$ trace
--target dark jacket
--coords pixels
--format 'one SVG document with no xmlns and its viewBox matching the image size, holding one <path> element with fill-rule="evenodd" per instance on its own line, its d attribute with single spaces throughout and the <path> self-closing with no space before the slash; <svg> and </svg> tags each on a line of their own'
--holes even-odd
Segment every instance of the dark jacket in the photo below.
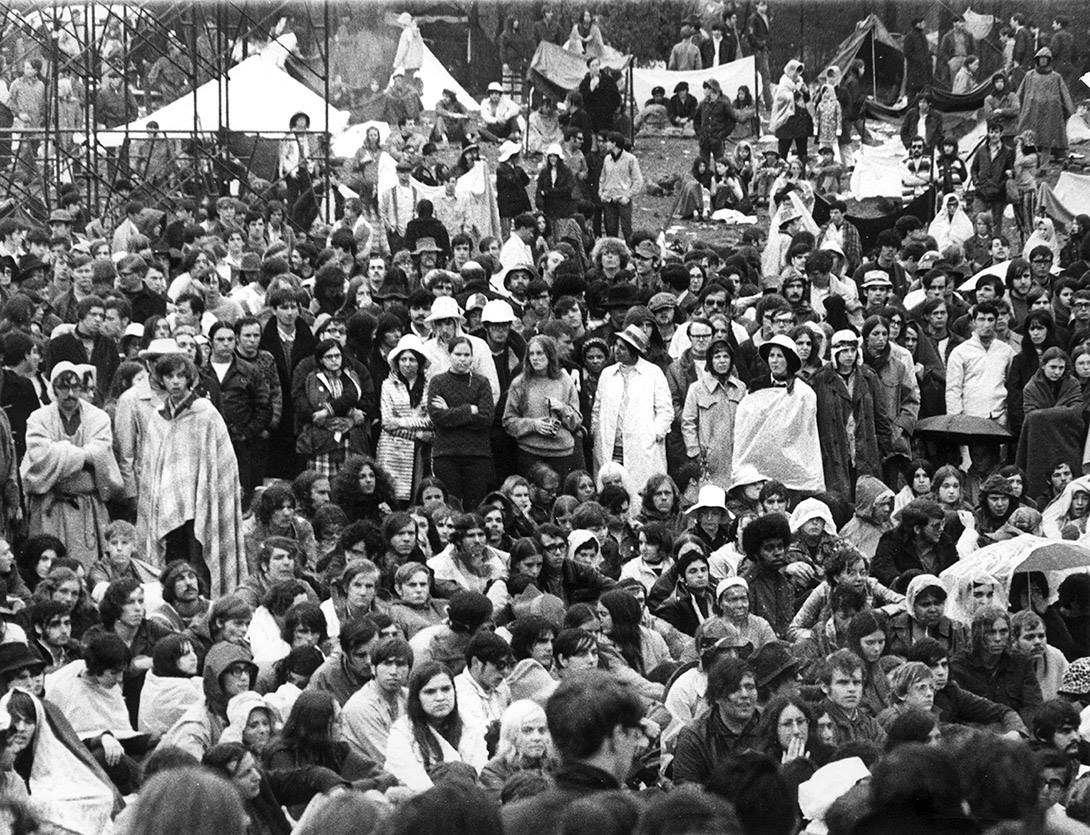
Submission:
<svg viewBox="0 0 1090 835">
<path fill-rule="evenodd" d="M 701 140 L 713 142 L 722 142 L 730 136 L 736 125 L 736 119 L 731 103 L 721 94 L 714 102 L 705 96 L 698 107 L 694 121 L 694 125 Z"/>
<path fill-rule="evenodd" d="M 41 406 L 34 386 L 30 381 L 9 369 L 4 369 L 0 381 L 0 406 L 8 417 L 17 454 L 21 460 L 27 446 L 25 440 L 27 420 L 32 412 Z"/>
<path fill-rule="evenodd" d="M 451 372 L 444 372 L 431 379 L 428 390 L 428 411 L 435 429 L 433 448 L 433 457 L 453 457 L 474 456 L 490 458 L 492 453 L 489 438 L 489 430 L 492 424 L 494 410 L 491 387 L 485 377 L 473 373 L 462 375 Z M 444 410 L 435 409 L 431 404 L 431 399 L 442 396 L 448 407 Z M 477 414 L 471 414 L 471 405 L 477 405 Z"/>
<path fill-rule="evenodd" d="M 91 364 L 96 368 L 96 388 L 103 399 L 111 385 L 120 361 L 117 344 L 113 339 L 99 334 L 94 337 L 92 349 L 89 357 L 82 340 L 73 332 L 58 336 L 48 342 L 45 367 L 50 370 L 58 363 L 66 360 L 75 364 Z"/>
<path fill-rule="evenodd" d="M 291 392 L 292 371 L 302 358 L 313 355 L 316 342 L 310 328 L 301 317 L 296 319 L 295 334 L 289 357 L 280 338 L 275 315 L 267 321 L 263 330 L 259 348 L 268 351 L 275 361 L 282 396 L 283 410 L 278 433 L 290 438 L 290 443 L 294 445 L 295 420 Z"/>
<path fill-rule="evenodd" d="M 889 619 L 887 644 L 885 654 L 903 656 L 915 642 L 913 638 L 913 623 L 908 611 L 900 611 Z M 927 636 L 937 641 L 947 649 L 950 657 L 967 647 L 969 640 L 967 628 L 942 615 L 937 624 L 927 630 Z"/>
<path fill-rule="evenodd" d="M 613 588 L 617 584 L 614 580 L 592 567 L 580 564 L 569 558 L 565 558 L 558 573 L 544 564 L 536 584 L 542 592 L 559 597 L 567 605 L 582 602 L 595 602 L 600 594 Z"/>
<path fill-rule="evenodd" d="M 531 204 L 525 188 L 529 185 L 529 175 L 519 166 L 506 161 L 498 164 L 496 168 L 496 198 L 499 213 L 501 217 L 514 217 L 519 214 L 531 210 Z"/>
<path fill-rule="evenodd" d="M 220 410 L 233 442 L 246 442 L 257 438 L 270 424 L 272 413 L 271 401 L 268 384 L 262 374 L 251 364 L 235 357 L 219 385 L 220 397 Z"/>
<path fill-rule="evenodd" d="M 149 288 L 146 284 L 142 284 L 140 289 L 133 293 L 122 290 L 118 291 L 130 302 L 132 309 L 132 322 L 144 323 L 151 315 L 166 315 L 166 299 Z"/>
<path fill-rule="evenodd" d="M 979 197 L 986 201 L 1006 201 L 1005 184 L 1008 178 L 1006 172 L 1014 170 L 1014 152 L 1001 143 L 998 154 L 992 158 L 989 144 L 986 140 L 977 151 L 971 166 L 972 177 Z"/>
<path fill-rule="evenodd" d="M 562 160 L 557 163 L 555 184 L 547 167 L 542 169 L 537 178 L 535 200 L 538 209 L 548 217 L 565 218 L 571 217 L 575 211 L 575 203 L 572 195 L 575 185 L 574 175 Z"/>
<path fill-rule="evenodd" d="M 925 135 L 922 137 L 929 148 L 934 149 L 941 147 L 943 136 L 942 120 L 940 115 L 933 107 L 925 117 Z M 910 148 L 912 141 L 917 135 L 917 130 L 919 119 L 919 111 L 917 107 L 913 107 L 905 115 L 901 129 L 901 137 L 903 145 L 906 149 Z"/>
<path fill-rule="evenodd" d="M 793 584 L 776 569 L 769 569 L 756 562 L 751 562 L 742 574 L 749 584 L 751 613 L 762 617 L 767 620 L 781 639 L 786 638 L 787 630 L 795 614 L 795 593 Z"/>
<path fill-rule="evenodd" d="M 404 239 L 405 248 L 411 252 L 415 250 L 418 240 L 425 237 L 431 237 L 442 251 L 444 256 L 449 257 L 451 253 L 448 231 L 441 221 L 433 217 L 424 218 L 415 217 L 408 222 Z"/>
<path fill-rule="evenodd" d="M 502 806 L 503 831 L 508 835 L 553 835 L 557 830 L 557 822 L 563 810 L 576 800 L 603 792 L 617 792 L 621 787 L 616 778 L 606 772 L 582 762 L 566 762 L 554 775 L 553 784 L 549 789 L 535 796 Z"/>
<path fill-rule="evenodd" d="M 1003 732 L 1016 731 L 1027 733 L 1025 724 L 1017 712 L 1004 705 L 998 704 L 968 691 L 961 687 L 955 682 L 949 681 L 945 687 L 935 693 L 933 710 L 939 715 L 941 722 L 948 724 L 979 725 L 1001 725 Z"/>
<path fill-rule="evenodd" d="M 591 74 L 587 73 L 579 86 L 579 91 L 582 96 L 584 107 L 589 117 L 592 128 L 596 132 L 603 130 L 611 130 L 614 125 L 614 115 L 621 103 L 621 97 L 616 83 L 611 73 L 607 71 L 602 71 L 599 76 L 600 80 L 596 89 L 591 91 Z"/>
<path fill-rule="evenodd" d="M 759 749 L 761 741 L 756 732 L 758 720 L 756 714 L 738 734 L 734 732 L 720 719 L 719 710 L 713 707 L 681 729 L 678 736 L 673 764 L 673 778 L 676 783 L 693 783 L 703 785 L 716 765 L 732 755 Z"/>
<path fill-rule="evenodd" d="M 686 589 L 680 580 L 676 584 L 674 591 L 653 613 L 687 635 L 693 636 L 702 619 L 715 616 L 714 590 L 706 587 L 701 594 L 695 595 Z M 699 616 L 696 607 L 700 608 Z"/>
<path fill-rule="evenodd" d="M 1032 722 L 1033 713 L 1044 702 L 1031 659 L 1006 651 L 1002 653 L 995 667 L 990 669 L 984 666 L 978 654 L 967 649 L 951 657 L 951 678 L 965 689 L 977 695 L 1017 711 L 1025 722 Z"/>
<path fill-rule="evenodd" d="M 931 51 L 926 35 L 914 26 L 904 37 L 902 47 L 906 63 L 906 86 L 911 90 L 918 90 L 931 85 L 933 76 Z"/>
<path fill-rule="evenodd" d="M 678 94 L 674 94 L 668 101 L 667 106 L 667 112 L 669 119 L 673 122 L 686 119 L 693 120 L 696 116 L 698 103 L 695 97 L 691 95 L 687 95 L 683 103 Z"/>
<path fill-rule="evenodd" d="M 856 475 L 880 476 L 882 462 L 891 445 L 891 425 L 885 409 L 881 385 L 873 369 L 865 365 L 858 365 L 854 372 L 854 392 L 850 393 L 846 384 L 832 365 L 827 365 L 814 375 L 810 384 L 817 397 L 817 425 L 827 489 L 846 497 L 853 495 Z M 849 417 L 854 417 L 855 426 L 854 439 L 855 455 L 853 472 L 847 427 Z"/>
<path fill-rule="evenodd" d="M 935 547 L 935 558 L 936 564 L 931 572 L 922 564 L 915 544 L 913 532 L 899 526 L 882 535 L 877 546 L 870 573 L 884 585 L 889 586 L 897 576 L 911 569 L 937 574 L 957 562 L 958 558 L 955 542 L 945 530 Z"/>
</svg>

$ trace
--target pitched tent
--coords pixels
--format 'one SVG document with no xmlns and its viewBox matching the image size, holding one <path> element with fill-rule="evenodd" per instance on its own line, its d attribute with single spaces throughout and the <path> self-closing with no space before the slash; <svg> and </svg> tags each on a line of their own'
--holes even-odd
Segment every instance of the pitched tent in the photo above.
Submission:
<svg viewBox="0 0 1090 835">
<path fill-rule="evenodd" d="M 873 13 L 857 23 L 854 32 L 840 44 L 834 56 L 824 68 L 837 67 L 843 76 L 856 58 L 861 59 L 867 68 L 862 84 L 868 89 L 877 81 L 877 100 L 890 105 L 899 98 L 904 76 L 904 58 L 900 44 L 893 38 L 879 18 Z"/>
<path fill-rule="evenodd" d="M 423 83 L 421 99 L 425 109 L 433 110 L 440 99 L 444 89 L 450 89 L 455 95 L 457 100 L 470 112 L 475 112 L 480 109 L 480 105 L 459 83 L 448 71 L 444 65 L 439 61 L 426 44 L 423 46 L 423 62 L 419 72 L 419 76 Z"/>
<path fill-rule="evenodd" d="M 286 133 L 291 116 L 301 111 L 310 117 L 312 130 L 340 134 L 350 118 L 347 112 L 329 106 L 329 123 L 325 123 L 327 105 L 323 98 L 279 68 L 263 54 L 247 58 L 227 71 L 226 77 L 215 78 L 167 105 L 114 131 L 99 131 L 98 139 L 105 147 L 117 147 L 125 140 L 125 130 L 144 132 L 151 121 L 156 121 L 162 133 L 175 136 L 192 134 L 195 121 L 198 132 L 214 133 L 225 127 L 239 133 Z"/>
<path fill-rule="evenodd" d="M 552 95 L 558 101 L 563 100 L 569 91 L 577 89 L 587 72 L 585 57 L 569 51 L 560 46 L 543 40 L 538 46 L 531 60 L 527 75 L 531 83 L 537 88 Z M 607 46 L 602 61 L 602 65 L 622 72 L 630 66 L 632 59 Z"/>
</svg>

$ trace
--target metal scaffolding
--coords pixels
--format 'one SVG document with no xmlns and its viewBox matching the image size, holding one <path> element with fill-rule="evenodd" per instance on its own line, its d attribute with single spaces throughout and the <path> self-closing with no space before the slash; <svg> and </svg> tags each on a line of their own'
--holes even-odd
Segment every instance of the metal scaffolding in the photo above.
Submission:
<svg viewBox="0 0 1090 835">
<path fill-rule="evenodd" d="M 134 186 L 132 195 L 156 206 L 179 194 L 195 199 L 229 193 L 231 180 L 249 181 L 257 164 L 269 175 L 269 151 L 285 134 L 238 134 L 231 126 L 229 68 L 286 30 L 295 34 L 298 45 L 284 69 L 326 99 L 324 125 L 328 125 L 330 9 L 324 0 L 215 0 L 203 4 L 185 0 L 151 0 L 139 6 L 97 2 L 71 3 L 58 0 L 19 0 L 0 6 L 0 57 L 12 82 L 28 61 L 40 60 L 44 95 L 43 119 L 22 120 L 13 108 L 7 125 L 0 117 L 0 214 L 17 212 L 42 221 L 56 204 L 60 186 L 74 182 L 92 215 L 116 210 L 118 180 L 126 179 Z M 164 139 L 155 131 L 129 129 L 130 122 L 218 78 L 218 118 L 215 126 L 200 123 L 195 95 L 192 126 L 187 135 Z M 170 164 L 169 176 L 157 177 L 148 168 L 156 142 L 165 142 Z M 103 95 L 106 75 L 117 73 L 121 86 L 104 91 L 124 119 L 104 121 Z M 272 175 L 259 178 L 268 199 L 279 186 L 274 166 Z M 328 173 L 328 141 L 322 141 L 320 162 Z M 115 133 L 124 131 L 119 147 Z"/>
</svg>

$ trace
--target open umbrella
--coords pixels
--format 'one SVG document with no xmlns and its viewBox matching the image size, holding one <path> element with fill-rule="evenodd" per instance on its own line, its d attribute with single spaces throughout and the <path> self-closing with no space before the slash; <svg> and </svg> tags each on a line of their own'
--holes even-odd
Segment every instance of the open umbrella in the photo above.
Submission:
<svg viewBox="0 0 1090 835">
<path fill-rule="evenodd" d="M 989 545 L 960 560 L 942 572 L 940 578 L 952 596 L 960 580 L 981 571 L 991 575 L 1009 592 L 1012 575 L 1018 572 L 1040 571 L 1050 575 L 1050 588 L 1056 588 L 1063 576 L 1079 571 L 1090 572 L 1090 547 L 1074 541 L 1056 540 L 1026 534 Z"/>
<path fill-rule="evenodd" d="M 1010 439 L 1011 435 L 1002 425 L 990 419 L 961 414 L 954 415 L 938 415 L 920 420 L 916 426 L 916 434 L 939 436 L 951 442 L 966 443 L 980 439 L 991 439 L 997 441 Z"/>
<path fill-rule="evenodd" d="M 995 264 L 990 265 L 982 269 L 963 282 L 957 289 L 961 292 L 968 292 L 975 291 L 978 279 L 986 275 L 995 275 L 1002 279 L 1006 279 L 1007 270 L 1012 259 Z M 1062 271 L 1059 267 L 1054 265 L 1050 270 L 1053 275 L 1057 275 Z"/>
</svg>

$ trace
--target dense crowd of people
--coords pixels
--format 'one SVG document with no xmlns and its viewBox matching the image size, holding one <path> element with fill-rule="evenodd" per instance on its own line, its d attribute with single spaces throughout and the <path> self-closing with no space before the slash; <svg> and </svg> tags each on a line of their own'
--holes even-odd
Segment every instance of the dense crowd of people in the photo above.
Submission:
<svg viewBox="0 0 1090 835">
<path fill-rule="evenodd" d="M 449 97 L 427 137 L 408 113 L 346 165 L 359 196 L 340 196 L 333 225 L 319 222 L 308 114 L 298 114 L 280 148 L 281 199 L 176 196 L 160 205 L 127 196 L 122 217 L 105 216 L 64 185 L 47 224 L 0 219 L 0 816 L 10 832 L 239 833 L 839 833 L 1090 832 L 1090 575 L 1078 558 L 1090 518 L 1090 478 L 1083 475 L 1090 416 L 1090 217 L 1080 216 L 1063 232 L 1004 187 L 989 193 L 975 159 L 973 192 L 941 152 L 925 84 L 901 134 L 914 157 L 936 165 L 940 210 L 929 226 L 910 216 L 866 240 L 834 199 L 827 224 L 813 222 L 806 138 L 794 135 L 766 158 L 743 182 L 723 159 L 736 120 L 714 84 L 700 105 L 681 90 L 671 112 L 693 120 L 706 172 L 769 209 L 768 238 L 748 229 L 737 247 L 666 241 L 632 213 L 644 183 L 638 160 L 611 119 L 619 105 L 612 75 L 596 66 L 604 35 L 589 13 L 566 30 L 547 12 L 533 30 L 589 57 L 585 96 L 570 94 L 560 135 L 542 148 L 536 181 L 520 165 L 523 113 L 498 83 L 472 119 Z M 693 23 L 669 58 L 678 70 L 714 66 L 753 48 L 766 49 L 771 18 L 762 0 L 744 30 L 729 8 L 705 41 Z M 1030 146 L 1006 130 L 1007 105 L 996 107 L 984 153 L 1008 176 Z M 762 102 L 773 117 L 809 114 L 798 60 Z M 405 12 L 392 83 L 413 96 L 419 29 Z M 1069 570 L 999 571 L 990 556 L 1033 546 Z M 1009 204 L 1030 212 L 1020 258 L 1003 229 Z M 815 96 L 819 135 L 836 138 L 846 116 L 824 121 L 836 89 Z M 958 36 L 943 40 L 955 79 L 966 65 Z M 1020 86 L 1052 73 L 1040 55 Z M 454 168 L 440 162 L 441 144 L 461 148 Z M 531 37 L 507 27 L 508 46 Z M 972 222 L 961 206 L 983 203 Z"/>
</svg>

